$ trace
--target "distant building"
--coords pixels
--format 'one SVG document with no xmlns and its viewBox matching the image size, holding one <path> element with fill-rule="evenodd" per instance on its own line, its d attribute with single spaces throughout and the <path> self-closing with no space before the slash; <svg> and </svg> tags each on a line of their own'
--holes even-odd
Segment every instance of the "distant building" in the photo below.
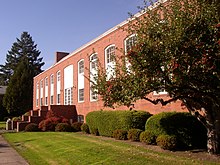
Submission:
<svg viewBox="0 0 220 165">
<path fill-rule="evenodd" d="M 50 105 L 62 105 L 63 107 L 66 105 L 75 105 L 77 112 L 79 121 L 83 121 L 86 114 L 92 111 L 102 109 L 107 110 L 111 110 L 111 108 L 103 107 L 103 102 L 100 96 L 97 96 L 92 89 L 90 81 L 84 76 L 89 77 L 89 71 L 94 74 L 96 73 L 97 58 L 107 71 L 114 65 L 114 60 L 112 60 L 111 56 L 116 55 L 122 55 L 121 49 L 126 53 L 134 43 L 135 39 L 135 35 L 130 35 L 123 29 L 128 25 L 128 21 L 124 21 L 83 46 L 70 53 L 62 52 L 57 52 L 55 64 L 35 77 L 34 76 L 33 101 L 33 110 L 39 110 L 43 106 L 48 106 L 50 110 Z M 166 106 L 154 105 L 151 103 L 144 100 L 140 100 L 134 103 L 134 110 L 146 110 L 153 114 L 165 111 L 186 111 L 181 108 L 181 102 L 177 101 Z M 162 91 L 158 92 L 155 92 L 149 95 L 150 98 L 155 99 L 159 97 L 168 98 L 166 91 Z M 123 110 L 128 109 L 127 107 L 119 107 L 115 109 Z M 90 76 L 90 80 L 94 77 Z M 61 107 L 59 111 L 63 111 Z"/>
</svg>

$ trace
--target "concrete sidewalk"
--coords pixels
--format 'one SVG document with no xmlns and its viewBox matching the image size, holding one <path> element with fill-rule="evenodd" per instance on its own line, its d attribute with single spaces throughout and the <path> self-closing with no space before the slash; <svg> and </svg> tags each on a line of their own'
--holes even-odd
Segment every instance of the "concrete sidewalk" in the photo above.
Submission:
<svg viewBox="0 0 220 165">
<path fill-rule="evenodd" d="M 12 148 L 2 136 L 0 133 L 0 165 L 28 165 L 27 161 L 20 156 L 16 151 L 16 150 Z"/>
</svg>

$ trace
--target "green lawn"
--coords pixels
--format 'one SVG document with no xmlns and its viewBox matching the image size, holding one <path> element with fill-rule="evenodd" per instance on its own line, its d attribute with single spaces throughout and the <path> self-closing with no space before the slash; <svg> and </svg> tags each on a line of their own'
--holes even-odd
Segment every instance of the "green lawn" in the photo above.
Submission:
<svg viewBox="0 0 220 165">
<path fill-rule="evenodd" d="M 6 122 L 4 121 L 0 121 L 0 129 L 5 129 L 6 127 Z"/>
<path fill-rule="evenodd" d="M 199 165 L 204 164 L 216 164 L 209 162 L 204 162 L 191 158 L 178 156 L 171 153 L 173 152 L 166 153 L 149 150 L 145 147 L 119 141 L 109 138 L 103 138 L 76 133 L 67 133 L 47 132 L 43 132 L 27 133 L 21 132 L 23 133 L 7 133 L 3 135 L 16 149 L 31 165 L 40 165 L 44 164 L 59 165 L 88 165 L 107 164 L 114 165 L 112 164 L 123 165 L 145 165 L 150 164 L 166 165 L 175 164 L 175 165 L 182 164 L 188 164 L 190 165 L 195 164 Z"/>
</svg>

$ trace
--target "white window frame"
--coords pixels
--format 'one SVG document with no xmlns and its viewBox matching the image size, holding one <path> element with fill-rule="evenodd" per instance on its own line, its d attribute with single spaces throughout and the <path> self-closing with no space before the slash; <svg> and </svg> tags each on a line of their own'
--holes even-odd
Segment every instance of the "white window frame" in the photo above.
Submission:
<svg viewBox="0 0 220 165">
<path fill-rule="evenodd" d="M 37 82 L 36 85 L 36 107 L 40 106 L 39 105 L 39 82 Z"/>
<path fill-rule="evenodd" d="M 115 44 L 113 44 L 109 45 L 109 46 L 105 48 L 105 65 L 107 77 L 107 81 L 108 80 L 112 77 L 114 77 L 115 65 L 115 58 L 116 54 L 115 53 L 116 47 L 115 49 Z M 113 47 L 114 48 L 113 50 L 114 52 L 110 52 L 110 53 L 107 51 Z M 113 56 L 114 56 L 114 57 L 110 57 Z"/>
<path fill-rule="evenodd" d="M 94 78 L 97 74 L 98 60 L 98 54 L 96 53 L 94 53 L 90 55 L 90 81 L 95 81 L 94 80 Z M 93 102 L 98 100 L 98 97 L 96 93 L 95 95 L 92 89 L 92 83 L 90 82 L 90 102 Z"/>
<path fill-rule="evenodd" d="M 57 88 L 56 86 L 57 90 L 57 94 L 56 101 L 57 105 L 60 105 L 61 103 L 60 95 L 61 91 L 60 93 L 61 87 L 61 71 L 59 71 L 61 70 L 57 71 L 56 76 L 57 85 L 56 83 Z"/>
<path fill-rule="evenodd" d="M 78 102 L 80 103 L 84 102 L 84 96 L 85 98 L 84 91 L 84 65 L 85 67 L 84 59 L 81 59 L 78 63 Z M 81 90 L 83 90 L 83 99 L 81 99 L 81 94 L 82 96 Z"/>
<path fill-rule="evenodd" d="M 50 105 L 53 105 L 54 103 L 54 74 L 51 74 L 50 77 Z M 52 90 L 53 90 L 53 91 L 52 92 Z"/>
</svg>

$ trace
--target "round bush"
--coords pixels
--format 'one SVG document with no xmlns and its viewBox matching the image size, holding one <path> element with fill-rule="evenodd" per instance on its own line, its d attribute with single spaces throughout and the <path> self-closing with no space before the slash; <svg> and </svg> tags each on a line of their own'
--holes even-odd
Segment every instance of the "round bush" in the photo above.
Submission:
<svg viewBox="0 0 220 165">
<path fill-rule="evenodd" d="M 72 130 L 70 125 L 67 123 L 58 123 L 55 128 L 55 131 L 58 132 L 71 132 L 71 130 Z"/>
<path fill-rule="evenodd" d="M 73 132 L 77 132 L 81 131 L 81 129 L 82 123 L 80 122 L 75 122 L 71 125 Z"/>
<path fill-rule="evenodd" d="M 159 145 L 162 149 L 169 150 L 175 150 L 177 147 L 177 138 L 175 136 L 167 135 L 159 135 L 156 140 L 158 147 Z"/>
<path fill-rule="evenodd" d="M 137 129 L 130 129 L 128 132 L 127 138 L 132 141 L 140 141 L 140 135 L 142 131 L 143 130 Z"/>
<path fill-rule="evenodd" d="M 141 133 L 140 136 L 140 141 L 147 144 L 148 145 L 152 145 L 156 144 L 156 136 L 153 132 L 149 131 L 145 131 Z"/>
<path fill-rule="evenodd" d="M 85 123 L 84 122 L 81 126 L 81 129 L 83 133 L 85 133 L 89 134 L 90 133 L 89 128 L 89 126 Z"/>
<path fill-rule="evenodd" d="M 113 131 L 112 137 L 118 140 L 127 140 L 127 136 L 128 132 L 126 130 L 122 130 L 118 129 L 118 130 Z"/>
<path fill-rule="evenodd" d="M 25 131 L 28 132 L 35 132 L 39 131 L 38 125 L 34 123 L 32 123 L 28 124 L 25 128 Z"/>
<path fill-rule="evenodd" d="M 194 148 L 202 148 L 206 147 L 207 139 L 207 132 L 205 127 L 193 116 L 189 113 L 171 112 L 162 112 L 162 113 L 152 116 L 147 120 L 145 130 L 152 132 L 157 136 L 164 134 L 169 135 L 173 135 L 177 137 L 178 142 L 178 146 L 180 150 Z"/>
</svg>

